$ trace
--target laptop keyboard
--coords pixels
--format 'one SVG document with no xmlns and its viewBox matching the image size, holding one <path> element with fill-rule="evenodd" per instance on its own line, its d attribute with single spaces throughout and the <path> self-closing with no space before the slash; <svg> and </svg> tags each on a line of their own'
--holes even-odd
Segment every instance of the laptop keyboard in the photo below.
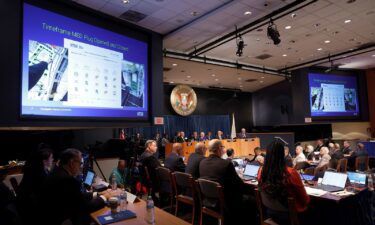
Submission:
<svg viewBox="0 0 375 225">
<path fill-rule="evenodd" d="M 323 190 L 329 192 L 334 192 L 343 190 L 345 189 L 340 187 L 328 185 L 319 185 L 315 187 L 315 188 Z"/>
</svg>

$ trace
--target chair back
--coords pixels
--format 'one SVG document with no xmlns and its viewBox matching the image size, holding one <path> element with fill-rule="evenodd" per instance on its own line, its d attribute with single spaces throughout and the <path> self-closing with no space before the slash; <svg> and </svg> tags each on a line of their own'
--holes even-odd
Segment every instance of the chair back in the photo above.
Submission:
<svg viewBox="0 0 375 225">
<path fill-rule="evenodd" d="M 156 170 L 156 172 L 159 184 L 159 191 L 165 193 L 172 194 L 173 192 L 173 185 L 171 172 L 168 168 L 162 167 L 158 167 Z"/>
<path fill-rule="evenodd" d="M 324 174 L 324 173 L 327 169 L 328 168 L 328 164 L 325 165 L 320 167 L 316 167 L 314 170 L 314 176 L 318 175 L 319 174 Z"/>
<path fill-rule="evenodd" d="M 342 158 L 344 159 L 340 159 L 338 162 L 337 169 L 336 167 L 337 172 L 346 173 L 347 171 L 347 169 L 348 159 Z"/>
<path fill-rule="evenodd" d="M 367 171 L 369 168 L 369 157 L 367 156 L 358 156 L 357 158 L 356 156 L 355 163 L 355 170 L 362 171 Z"/>
<path fill-rule="evenodd" d="M 265 211 L 266 213 L 265 207 L 266 207 L 273 210 L 284 212 L 288 212 L 291 225 L 299 225 L 298 214 L 296 208 L 296 204 L 294 198 L 290 197 L 288 197 L 288 207 L 286 207 L 276 200 L 272 199 L 267 193 L 260 191 L 256 187 L 255 191 L 257 207 L 259 212 L 260 224 L 265 224 Z"/>
<path fill-rule="evenodd" d="M 180 172 L 173 172 L 172 175 L 174 187 L 177 196 L 178 195 L 183 195 L 187 196 L 194 197 L 195 191 L 194 179 L 193 178 L 191 175 L 191 174 Z"/>
<path fill-rule="evenodd" d="M 225 202 L 223 188 L 219 183 L 212 181 L 204 179 L 197 179 L 196 182 L 197 189 L 201 207 L 201 215 L 200 224 L 202 224 L 203 214 L 203 213 L 211 216 L 220 220 L 220 224 L 225 224 L 224 217 L 225 206 Z"/>
<path fill-rule="evenodd" d="M 299 170 L 305 169 L 305 168 L 309 167 L 309 165 L 305 160 L 304 162 L 300 162 L 296 163 L 296 166 L 295 164 L 294 169 Z"/>
</svg>

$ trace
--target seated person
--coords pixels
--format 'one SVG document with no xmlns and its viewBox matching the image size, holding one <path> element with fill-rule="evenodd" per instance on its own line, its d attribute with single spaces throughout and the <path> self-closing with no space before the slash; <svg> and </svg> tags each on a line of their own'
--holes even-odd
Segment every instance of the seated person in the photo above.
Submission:
<svg viewBox="0 0 375 225">
<path fill-rule="evenodd" d="M 149 183 L 145 184 L 149 187 L 153 187 L 153 192 L 156 192 L 158 188 L 159 187 L 155 186 L 158 182 L 157 183 L 156 168 L 162 165 L 160 163 L 158 160 L 155 156 L 155 152 L 157 151 L 157 145 L 156 141 L 152 140 L 148 140 L 145 144 L 145 150 L 140 157 L 139 160 L 141 164 L 141 168 L 143 169 L 147 167 L 149 173 L 150 179 Z M 143 175 L 145 175 L 144 172 Z"/>
<path fill-rule="evenodd" d="M 172 151 L 165 159 L 164 166 L 169 169 L 171 170 L 171 172 L 177 171 L 180 172 L 185 172 L 185 165 L 182 157 L 183 153 L 183 149 L 181 144 L 179 143 L 174 143 L 172 147 Z"/>
<path fill-rule="evenodd" d="M 226 205 L 226 213 L 233 215 L 240 212 L 244 199 L 243 195 L 246 190 L 246 186 L 238 175 L 233 165 L 230 161 L 222 159 L 223 151 L 225 148 L 220 140 L 214 139 L 209 142 L 208 148 L 210 155 L 206 158 L 201 161 L 199 168 L 200 178 L 211 180 L 219 183 L 223 186 L 224 190 L 224 194 Z"/>
<path fill-rule="evenodd" d="M 311 145 L 307 145 L 305 149 L 304 148 L 304 153 L 307 159 L 309 160 L 313 160 L 314 156 L 314 147 Z"/>
<path fill-rule="evenodd" d="M 204 141 L 208 140 L 207 139 L 204 132 L 200 132 L 199 140 L 200 142 Z"/>
<path fill-rule="evenodd" d="M 344 155 L 340 149 L 340 145 L 337 143 L 335 143 L 334 149 L 332 154 L 330 154 L 332 159 L 340 160 L 340 159 L 344 158 Z"/>
<path fill-rule="evenodd" d="M 216 132 L 218 133 L 217 134 L 216 139 L 222 140 L 226 138 L 225 137 L 222 131 L 220 130 Z"/>
<path fill-rule="evenodd" d="M 328 145 L 329 150 L 329 154 L 332 155 L 333 154 L 335 150 L 335 146 L 334 143 L 330 142 Z"/>
<path fill-rule="evenodd" d="M 246 132 L 246 129 L 245 128 L 241 128 L 241 132 L 239 133 L 237 133 L 237 138 L 246 139 L 246 138 L 250 138 L 250 134 Z"/>
<path fill-rule="evenodd" d="M 296 151 L 296 156 L 293 160 L 293 167 L 295 167 L 297 163 L 299 163 L 307 161 L 306 157 L 305 156 L 303 153 L 303 149 L 301 145 L 297 145 L 299 146 L 296 146 L 295 153 Z"/>
<path fill-rule="evenodd" d="M 262 153 L 262 151 L 260 147 L 256 147 L 255 149 L 254 147 L 254 153 L 255 155 L 253 159 L 249 161 L 250 164 L 261 165 L 263 165 L 264 161 L 264 157 L 265 158 Z"/>
<path fill-rule="evenodd" d="M 106 192 L 99 196 L 96 192 L 92 193 L 88 192 L 81 192 L 81 184 L 75 177 L 79 175 L 81 171 L 81 167 L 82 157 L 81 152 L 75 149 L 66 149 L 60 156 L 59 166 L 55 168 L 51 175 L 47 177 L 42 187 L 40 204 L 39 209 L 43 214 L 43 216 L 39 217 L 40 223 L 49 225 L 60 224 L 69 218 L 73 224 L 88 224 L 90 220 L 89 214 L 105 206 L 105 201 L 115 193 Z"/>
<path fill-rule="evenodd" d="M 293 160 L 290 154 L 289 148 L 290 147 L 286 146 L 284 148 L 284 153 L 285 157 L 286 165 L 290 167 L 293 167 Z"/>
<path fill-rule="evenodd" d="M 208 131 L 206 138 L 207 140 L 211 140 L 214 139 L 211 131 Z"/>
<path fill-rule="evenodd" d="M 331 160 L 329 161 L 327 170 L 316 173 L 313 180 L 316 181 L 320 178 L 323 178 L 325 171 L 331 171 L 335 172 L 337 171 L 338 161 L 337 159 L 331 158 Z"/>
<path fill-rule="evenodd" d="M 199 137 L 197 131 L 194 131 L 190 140 L 191 142 L 195 142 L 199 141 Z"/>
<path fill-rule="evenodd" d="M 232 160 L 234 157 L 234 149 L 232 148 L 228 148 L 226 152 L 226 153 L 228 157 L 226 160 L 231 161 L 233 163 L 234 167 L 235 167 L 239 166 L 237 162 Z"/>
<path fill-rule="evenodd" d="M 320 152 L 320 150 L 324 145 L 324 143 L 322 139 L 318 139 L 316 142 L 316 146 L 314 150 L 314 152 Z"/>
<path fill-rule="evenodd" d="M 324 166 L 328 164 L 331 159 L 330 154 L 329 156 L 329 151 L 328 147 L 322 147 L 320 150 L 320 160 L 318 161 L 317 168 L 323 167 Z"/>
<path fill-rule="evenodd" d="M 345 142 L 344 140 L 342 152 L 344 155 L 349 155 L 353 152 L 352 151 L 350 147 L 351 145 L 350 141 L 346 140 Z"/>
<path fill-rule="evenodd" d="M 206 146 L 202 143 L 197 143 L 195 146 L 195 152 L 190 154 L 189 158 L 188 159 L 186 167 L 185 172 L 190 174 L 196 179 L 200 177 L 199 170 L 199 165 L 201 161 L 205 158 L 205 155 L 207 150 Z"/>
<path fill-rule="evenodd" d="M 310 199 L 307 194 L 299 174 L 296 170 L 286 165 L 283 143 L 279 140 L 276 140 L 271 143 L 267 149 L 267 157 L 265 161 L 264 166 L 259 169 L 258 174 L 259 188 L 263 195 L 261 196 L 266 196 L 273 200 L 275 200 L 287 209 L 288 207 L 288 197 L 293 197 L 296 203 L 295 207 L 298 213 L 306 211 Z M 267 214 L 278 224 L 290 224 L 288 212 L 281 211 L 271 208 L 267 208 Z"/>
<path fill-rule="evenodd" d="M 128 169 L 126 165 L 126 161 L 124 160 L 119 160 L 118 162 L 118 166 L 112 170 L 111 174 L 110 175 L 109 180 L 111 181 L 113 176 L 115 176 L 117 184 L 120 188 L 124 188 L 126 187 L 128 182 L 127 183 L 128 176 L 127 178 L 128 173 Z"/>
<path fill-rule="evenodd" d="M 355 151 L 351 152 L 351 154 L 348 159 L 348 167 L 352 170 L 356 169 L 355 168 L 355 162 L 357 157 L 364 156 L 368 156 L 368 154 L 366 150 L 365 151 L 365 147 L 362 143 L 358 143 L 357 145 L 357 149 Z M 365 170 L 365 168 L 358 168 L 360 171 Z"/>
</svg>

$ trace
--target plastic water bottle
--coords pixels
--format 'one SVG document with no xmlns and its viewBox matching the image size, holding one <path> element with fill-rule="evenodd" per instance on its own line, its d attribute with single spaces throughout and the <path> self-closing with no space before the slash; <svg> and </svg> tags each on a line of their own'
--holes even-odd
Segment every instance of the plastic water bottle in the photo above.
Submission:
<svg viewBox="0 0 375 225">
<path fill-rule="evenodd" d="M 145 219 L 148 224 L 154 224 L 155 220 L 154 215 L 154 201 L 153 201 L 151 196 L 148 196 L 147 200 L 146 209 L 146 217 Z"/>
<path fill-rule="evenodd" d="M 115 174 L 113 173 L 111 177 L 111 186 L 112 190 L 116 190 L 117 188 L 117 183 Z"/>
<path fill-rule="evenodd" d="M 373 181 L 372 174 L 370 173 L 368 174 L 367 175 L 368 188 L 371 192 L 372 191 L 374 190 Z"/>
<path fill-rule="evenodd" d="M 120 195 L 120 212 L 126 211 L 127 209 L 127 195 L 126 191 L 123 191 Z"/>
</svg>

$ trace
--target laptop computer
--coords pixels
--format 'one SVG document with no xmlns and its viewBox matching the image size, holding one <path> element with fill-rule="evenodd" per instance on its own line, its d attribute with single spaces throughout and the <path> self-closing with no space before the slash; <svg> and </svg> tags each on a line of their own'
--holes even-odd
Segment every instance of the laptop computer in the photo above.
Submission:
<svg viewBox="0 0 375 225">
<path fill-rule="evenodd" d="M 243 179 L 246 180 L 256 180 L 259 168 L 259 166 L 250 164 L 247 164 L 244 171 L 243 175 Z"/>
<path fill-rule="evenodd" d="M 84 180 L 84 184 L 88 186 L 91 186 L 94 180 L 95 174 L 94 172 L 88 170 L 85 176 Z"/>
<path fill-rule="evenodd" d="M 300 176 L 303 181 L 313 181 L 313 180 L 315 176 L 311 175 L 305 174 L 300 173 Z"/>
<path fill-rule="evenodd" d="M 366 185 L 366 179 L 367 177 L 365 173 L 349 172 L 347 172 L 348 178 L 351 185 L 356 186 L 362 187 Z"/>
<path fill-rule="evenodd" d="M 323 178 L 322 183 L 318 185 L 315 187 L 314 188 L 320 189 L 329 192 L 335 192 L 344 190 L 345 188 L 346 183 L 348 174 L 334 172 L 330 171 L 326 171 L 324 174 Z"/>
</svg>

